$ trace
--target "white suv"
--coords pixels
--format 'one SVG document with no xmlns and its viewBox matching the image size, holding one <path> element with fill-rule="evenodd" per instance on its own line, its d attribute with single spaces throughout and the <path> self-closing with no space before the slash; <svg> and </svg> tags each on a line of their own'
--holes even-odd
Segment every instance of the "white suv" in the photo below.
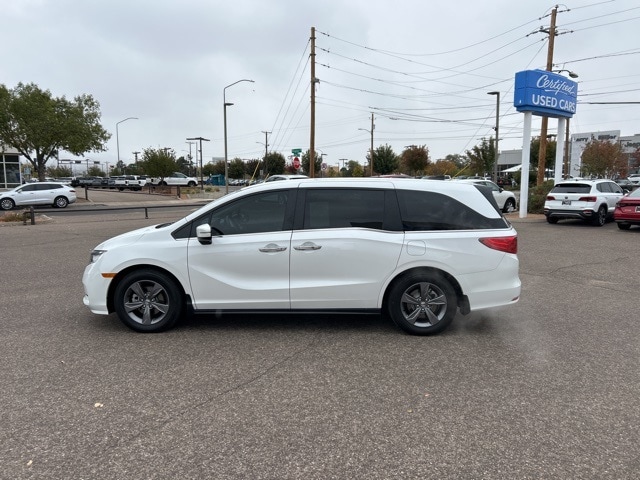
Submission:
<svg viewBox="0 0 640 480">
<path fill-rule="evenodd" d="M 619 185 L 610 180 L 568 180 L 556 184 L 549 193 L 544 204 L 544 213 L 549 223 L 554 224 L 560 219 L 572 218 L 585 220 L 597 226 L 603 226 L 608 219 L 612 218 L 616 203 L 624 196 L 624 192 Z"/>
<path fill-rule="evenodd" d="M 414 334 L 435 334 L 448 326 L 457 314 L 516 303 L 521 291 L 516 231 L 497 209 L 486 189 L 465 183 L 401 179 L 299 179 L 261 184 L 221 197 L 175 223 L 143 228 L 105 241 L 91 252 L 91 261 L 83 273 L 84 302 L 94 314 L 116 314 L 129 328 L 146 333 L 168 329 L 186 312 L 210 314 L 225 312 L 385 312 L 401 329 Z"/>
<path fill-rule="evenodd" d="M 514 193 L 499 186 L 492 181 L 485 179 L 463 179 L 459 180 L 454 180 L 458 182 L 473 183 L 478 185 L 482 185 L 490 189 L 499 208 L 505 213 L 510 213 L 516 210 L 516 197 Z"/>
</svg>

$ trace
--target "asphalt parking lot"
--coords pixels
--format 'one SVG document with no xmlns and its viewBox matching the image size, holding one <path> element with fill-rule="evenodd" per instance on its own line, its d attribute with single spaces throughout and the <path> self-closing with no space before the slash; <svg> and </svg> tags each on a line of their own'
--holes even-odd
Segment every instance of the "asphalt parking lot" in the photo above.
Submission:
<svg viewBox="0 0 640 480">
<path fill-rule="evenodd" d="M 83 306 L 81 276 L 91 249 L 105 238 L 135 228 L 180 218 L 191 207 L 152 211 L 147 220 L 139 210 L 73 215 L 80 203 L 35 225 L 0 226 L 0 252 L 3 332 L 0 353 L 0 479 L 88 478 L 347 479 L 431 478 L 436 479 L 633 479 L 640 470 L 640 332 L 638 305 L 640 227 L 622 233 L 613 222 L 599 228 L 568 221 L 549 226 L 542 217 L 512 218 L 518 232 L 523 288 L 521 302 L 511 307 L 456 317 L 451 329 L 435 337 L 407 336 L 378 316 L 234 316 L 187 318 L 176 330 L 154 335 L 135 334 L 115 318 L 93 315 Z"/>
</svg>

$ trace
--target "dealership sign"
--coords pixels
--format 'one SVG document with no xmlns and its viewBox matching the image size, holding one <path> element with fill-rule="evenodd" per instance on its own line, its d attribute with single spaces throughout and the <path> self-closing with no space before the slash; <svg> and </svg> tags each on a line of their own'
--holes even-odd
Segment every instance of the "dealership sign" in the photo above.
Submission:
<svg viewBox="0 0 640 480">
<path fill-rule="evenodd" d="M 559 74 L 544 70 L 529 70 L 516 73 L 515 84 L 514 105 L 519 112 L 530 112 L 536 115 L 551 117 L 558 117 L 571 118 L 576 111 L 577 95 L 577 82 Z"/>
</svg>

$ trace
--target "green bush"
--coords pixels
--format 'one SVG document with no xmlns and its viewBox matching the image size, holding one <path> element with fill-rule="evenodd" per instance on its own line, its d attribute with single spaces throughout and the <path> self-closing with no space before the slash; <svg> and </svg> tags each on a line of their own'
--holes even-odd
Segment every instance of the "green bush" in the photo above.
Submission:
<svg viewBox="0 0 640 480">
<path fill-rule="evenodd" d="M 554 186 L 554 180 L 548 180 L 538 186 L 535 186 L 529 189 L 528 208 L 528 213 L 535 214 L 543 214 L 544 204 L 547 196 L 549 192 Z"/>
</svg>

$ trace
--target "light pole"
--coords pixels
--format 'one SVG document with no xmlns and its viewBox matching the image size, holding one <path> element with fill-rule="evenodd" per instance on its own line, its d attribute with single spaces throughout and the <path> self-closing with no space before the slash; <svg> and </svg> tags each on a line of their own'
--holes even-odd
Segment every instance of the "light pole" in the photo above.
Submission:
<svg viewBox="0 0 640 480">
<path fill-rule="evenodd" d="M 119 135 L 118 126 L 119 124 L 131 119 L 139 119 L 136 117 L 128 117 L 116 123 L 116 132 L 117 152 L 117 164 L 118 166 L 120 161 L 119 152 Z"/>
<path fill-rule="evenodd" d="M 245 82 L 249 82 L 254 83 L 254 81 L 249 79 L 242 79 L 228 85 L 224 87 L 223 92 L 223 102 L 224 124 L 224 157 L 225 187 L 225 194 L 228 194 L 228 172 L 227 133 L 227 117 L 226 110 L 227 106 L 233 105 L 233 103 L 226 103 L 226 89 L 238 83 Z"/>
<path fill-rule="evenodd" d="M 188 138 L 185 140 L 192 141 L 199 140 L 200 152 L 200 177 L 201 191 L 205 190 L 204 189 L 203 171 L 203 167 L 202 162 L 203 162 L 202 147 L 202 142 L 205 141 L 209 141 L 211 140 L 201 137 L 196 137 L 192 138 Z"/>
<path fill-rule="evenodd" d="M 496 136 L 495 145 L 494 164 L 493 181 L 497 183 L 498 179 L 498 170 L 499 148 L 499 120 L 500 98 L 500 91 L 492 91 L 487 94 L 496 96 L 496 119 L 495 128 Z"/>
</svg>

